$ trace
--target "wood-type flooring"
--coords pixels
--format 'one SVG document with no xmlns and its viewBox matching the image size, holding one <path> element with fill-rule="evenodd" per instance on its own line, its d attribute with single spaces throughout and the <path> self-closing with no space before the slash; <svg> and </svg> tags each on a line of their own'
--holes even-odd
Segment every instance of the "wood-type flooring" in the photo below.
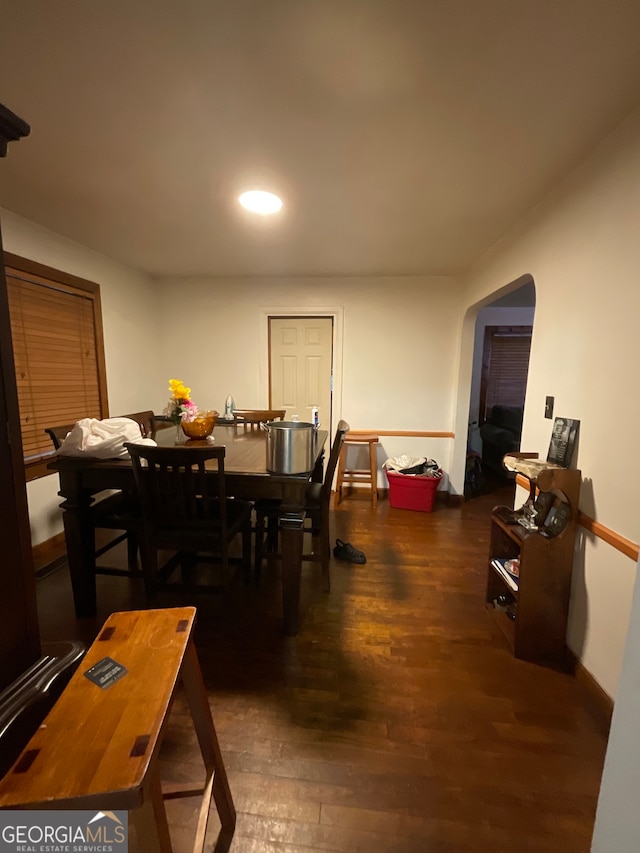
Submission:
<svg viewBox="0 0 640 853">
<path fill-rule="evenodd" d="M 514 659 L 484 604 L 490 508 L 510 495 L 479 496 L 456 509 L 437 504 L 433 514 L 394 509 L 383 499 L 375 511 L 364 497 L 348 496 L 332 514 L 332 537 L 350 542 L 367 553 L 366 566 L 332 562 L 332 591 L 324 593 L 318 564 L 304 563 L 300 631 L 296 638 L 282 636 L 279 565 L 264 565 L 260 586 L 238 579 L 224 595 L 187 601 L 178 594 L 162 593 L 157 606 L 190 603 L 198 605 L 197 648 L 238 815 L 230 853 L 564 853 L 588 853 L 607 738 L 590 714 L 583 686 L 572 676 Z M 67 571 L 66 567 L 37 582 L 42 641 L 78 638 L 90 643 L 111 611 L 146 606 L 140 584 L 121 578 L 98 576 L 99 615 L 93 620 L 75 620 Z M 179 694 L 162 750 L 163 772 L 170 781 L 199 779 L 198 749 L 185 705 Z M 176 853 L 191 849 L 197 801 L 169 801 L 170 826 Z M 213 808 L 210 829 L 212 846 L 220 823 Z"/>
</svg>

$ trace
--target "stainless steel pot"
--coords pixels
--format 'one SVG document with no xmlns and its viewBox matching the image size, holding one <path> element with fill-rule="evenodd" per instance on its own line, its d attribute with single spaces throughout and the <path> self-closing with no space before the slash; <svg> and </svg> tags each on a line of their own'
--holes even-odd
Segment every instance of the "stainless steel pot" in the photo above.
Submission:
<svg viewBox="0 0 640 853">
<path fill-rule="evenodd" d="M 299 474 L 308 472 L 313 469 L 316 450 L 317 428 L 311 423 L 302 422 L 273 421 L 263 424 L 267 434 L 267 470 L 273 473 L 284 474 Z"/>
</svg>

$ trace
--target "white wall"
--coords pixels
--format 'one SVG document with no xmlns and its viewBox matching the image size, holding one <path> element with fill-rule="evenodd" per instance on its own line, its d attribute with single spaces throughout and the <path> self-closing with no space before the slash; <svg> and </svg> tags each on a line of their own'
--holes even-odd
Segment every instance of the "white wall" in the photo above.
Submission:
<svg viewBox="0 0 640 853">
<path fill-rule="evenodd" d="M 622 672 L 613 717 L 597 810 L 592 846 L 592 853 L 636 853 L 640 845 L 640 811 L 638 807 L 638 788 L 640 781 L 640 661 L 638 653 L 640 646 L 640 582 L 636 581 L 633 598 L 632 619 L 627 639 Z"/>
<path fill-rule="evenodd" d="M 555 414 L 581 420 L 577 465 L 584 475 L 580 504 L 584 512 L 632 541 L 640 542 L 640 515 L 633 494 L 640 467 L 635 429 L 640 417 L 640 400 L 634 375 L 640 360 L 640 337 L 637 326 L 640 313 L 638 213 L 640 209 L 640 111 L 636 112 L 546 201 L 493 250 L 469 280 L 466 295 L 465 335 L 469 334 L 477 307 L 490 293 L 529 273 L 536 285 L 536 309 L 521 448 L 546 456 L 551 423 L 544 418 L 545 395 L 555 396 Z M 608 694 L 616 696 L 636 568 L 633 562 L 586 533 L 581 535 L 576 549 L 569 644 Z M 460 421 L 468 406 L 470 383 L 469 343 L 463 346 L 458 396 Z M 456 451 L 453 474 L 462 465 Z"/>
<path fill-rule="evenodd" d="M 165 347 L 161 358 L 166 378 L 181 378 L 191 389 L 196 404 L 223 410 L 225 397 L 231 392 L 238 407 L 260 407 L 268 403 L 268 357 L 267 318 L 270 311 L 315 312 L 337 312 L 341 318 L 343 351 L 337 353 L 340 380 L 334 403 L 334 427 L 341 416 L 355 429 L 452 431 L 459 340 L 460 284 L 456 279 L 439 277 L 352 278 L 167 280 L 160 285 L 162 338 L 175 341 L 174 347 Z M 452 447 L 451 439 L 383 437 L 378 452 L 379 461 L 404 453 L 434 457 L 448 473 Z M 188 315 L 188 333 L 182 337 L 177 325 Z M 197 310 L 189 313 L 189 306 L 197 306 Z"/>
<path fill-rule="evenodd" d="M 8 211 L 0 210 L 3 246 L 6 251 L 100 284 L 109 406 L 112 415 L 134 411 L 157 408 L 164 399 L 158 356 L 161 344 L 158 338 L 159 312 L 155 286 L 149 278 L 110 260 Z M 58 478 L 56 474 L 27 483 L 32 543 L 37 544 L 62 531 L 61 514 L 59 509 Z"/>
</svg>

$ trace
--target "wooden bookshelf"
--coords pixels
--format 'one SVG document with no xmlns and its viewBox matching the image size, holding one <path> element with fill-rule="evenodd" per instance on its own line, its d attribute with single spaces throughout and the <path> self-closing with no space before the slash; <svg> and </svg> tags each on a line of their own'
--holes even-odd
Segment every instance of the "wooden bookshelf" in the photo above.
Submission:
<svg viewBox="0 0 640 853">
<path fill-rule="evenodd" d="M 570 659 L 566 645 L 566 635 L 581 477 L 581 472 L 550 465 L 531 466 L 531 454 L 527 455 L 515 470 L 527 477 L 531 485 L 529 501 L 547 501 L 547 507 L 541 517 L 536 520 L 537 529 L 526 529 L 520 522 L 527 515 L 526 506 L 514 511 L 507 507 L 496 507 L 492 511 L 486 594 L 486 606 L 493 613 L 515 656 L 520 659 L 566 668 Z M 519 574 L 516 590 L 492 563 L 494 559 L 502 560 L 519 558 Z M 556 532 L 550 522 L 545 526 L 545 517 L 565 511 L 567 516 L 562 529 Z"/>
</svg>

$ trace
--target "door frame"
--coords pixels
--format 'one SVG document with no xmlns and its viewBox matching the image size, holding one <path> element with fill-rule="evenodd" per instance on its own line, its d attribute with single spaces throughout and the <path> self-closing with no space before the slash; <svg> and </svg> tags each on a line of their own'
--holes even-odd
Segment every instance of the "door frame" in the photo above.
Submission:
<svg viewBox="0 0 640 853">
<path fill-rule="evenodd" d="M 333 361 L 333 385 L 331 405 L 331 422 L 328 426 L 331 441 L 333 431 L 332 424 L 338 422 L 342 417 L 343 369 L 343 347 L 344 307 L 319 307 L 279 306 L 277 307 L 261 307 L 259 311 L 261 316 L 260 327 L 260 348 L 264 356 L 260 361 L 258 368 L 259 388 L 269 388 L 269 319 L 293 317 L 299 318 L 310 317 L 329 317 L 333 319 L 333 337 L 332 341 Z"/>
</svg>

